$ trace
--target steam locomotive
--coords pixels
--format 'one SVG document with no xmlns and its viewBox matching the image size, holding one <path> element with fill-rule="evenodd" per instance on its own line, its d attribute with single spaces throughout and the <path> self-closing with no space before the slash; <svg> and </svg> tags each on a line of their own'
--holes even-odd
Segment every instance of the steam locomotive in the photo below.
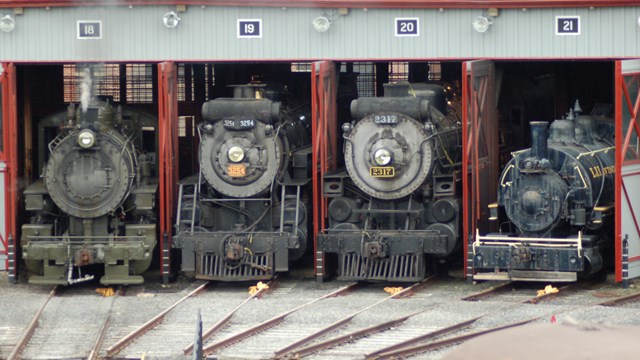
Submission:
<svg viewBox="0 0 640 360">
<path fill-rule="evenodd" d="M 29 283 L 68 285 L 93 279 L 95 267 L 104 266 L 104 273 L 100 280 L 101 284 L 143 284 L 142 273 L 149 269 L 156 240 L 156 221 L 155 198 L 157 190 L 157 179 L 152 175 L 151 154 L 142 152 L 144 140 L 151 142 L 146 147 L 155 150 L 155 139 L 142 136 L 142 129 L 157 127 L 157 119 L 141 112 L 112 105 L 111 101 L 94 99 L 80 107 L 70 104 L 66 113 L 59 113 L 43 120 L 39 125 L 39 134 L 58 132 L 53 140 L 39 151 L 44 170 L 40 178 L 24 190 L 25 208 L 30 220 L 21 227 L 21 243 L 22 257 L 30 274 Z"/>
<path fill-rule="evenodd" d="M 308 203 L 311 168 L 310 125 L 310 109 L 307 103 L 296 101 L 285 86 L 258 84 L 234 85 L 234 98 L 219 98 L 206 102 L 202 109 L 203 121 L 198 127 L 200 142 L 200 170 L 198 174 L 180 182 L 178 212 L 174 244 L 181 249 L 182 271 L 187 275 L 202 279 L 232 281 L 270 279 L 278 272 L 288 271 L 290 263 L 302 257 L 306 250 L 309 227 Z"/>
<path fill-rule="evenodd" d="M 488 280 L 571 281 L 596 274 L 606 267 L 611 249 L 613 237 L 612 227 L 614 204 L 615 149 L 613 141 L 614 125 L 613 120 L 599 116 L 581 115 L 578 102 L 566 119 L 556 120 L 550 125 L 546 122 L 531 122 L 532 148 L 515 152 L 500 176 L 497 204 L 490 205 L 492 219 L 498 220 L 498 210 L 503 209 L 512 228 L 508 231 L 484 236 L 477 235 L 472 245 L 473 264 L 475 272 L 474 279 Z"/>
<path fill-rule="evenodd" d="M 345 169 L 324 176 L 323 195 L 330 200 L 328 207 L 328 227 L 318 237 L 318 250 L 337 258 L 338 278 L 345 280 L 415 281 L 426 277 L 428 255 L 432 265 L 440 262 L 460 247 L 461 206 L 460 195 L 461 125 L 459 116 L 448 104 L 444 87 L 433 84 L 413 84 L 404 82 L 384 85 L 385 97 L 366 97 L 355 100 L 351 103 L 352 122 L 345 122 L 343 127 Z"/>
</svg>

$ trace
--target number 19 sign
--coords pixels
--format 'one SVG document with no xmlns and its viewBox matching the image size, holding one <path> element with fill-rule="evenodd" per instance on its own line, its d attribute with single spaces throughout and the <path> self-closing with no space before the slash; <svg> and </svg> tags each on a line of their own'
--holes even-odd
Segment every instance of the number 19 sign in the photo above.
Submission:
<svg viewBox="0 0 640 360">
<path fill-rule="evenodd" d="M 261 26 L 262 20 L 260 19 L 238 19 L 237 22 L 238 29 L 237 35 L 238 33 L 238 38 L 262 38 L 262 30 Z"/>
</svg>

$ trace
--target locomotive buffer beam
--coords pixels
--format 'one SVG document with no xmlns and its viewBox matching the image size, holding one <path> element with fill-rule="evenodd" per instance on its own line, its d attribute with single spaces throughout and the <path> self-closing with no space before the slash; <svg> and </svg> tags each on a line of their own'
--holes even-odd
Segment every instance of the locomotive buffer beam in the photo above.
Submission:
<svg viewBox="0 0 640 360">
<path fill-rule="evenodd" d="M 455 242 L 456 239 L 449 239 L 447 235 L 442 235 L 436 231 L 423 230 L 383 231 L 343 231 L 338 231 L 319 234 L 318 241 L 318 247 L 320 251 L 331 253 L 356 253 L 365 255 L 363 249 L 373 249 L 367 244 L 378 243 L 384 244 L 384 254 L 388 256 L 408 254 L 423 254 L 446 255 L 450 247 L 448 241 Z M 375 252 L 380 255 L 380 251 Z M 379 250 L 379 247 L 374 247 Z"/>
<path fill-rule="evenodd" d="M 583 236 L 580 232 L 576 238 L 532 238 L 490 234 L 486 236 L 480 236 L 477 230 L 475 240 L 472 245 L 473 251 L 473 265 L 476 272 L 473 277 L 474 280 L 505 280 L 570 282 L 577 281 L 578 273 L 584 271 L 587 258 L 592 261 L 590 245 L 592 238 Z"/>
</svg>

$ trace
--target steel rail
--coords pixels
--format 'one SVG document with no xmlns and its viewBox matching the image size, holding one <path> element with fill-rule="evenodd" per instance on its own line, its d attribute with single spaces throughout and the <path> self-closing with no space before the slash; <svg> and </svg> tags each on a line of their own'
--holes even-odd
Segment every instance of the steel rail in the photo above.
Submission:
<svg viewBox="0 0 640 360">
<path fill-rule="evenodd" d="M 113 307 L 115 303 L 117 297 L 121 295 L 124 291 L 122 286 L 120 286 L 113 296 L 111 303 L 109 307 L 108 312 L 102 327 L 94 345 L 92 349 L 87 358 L 87 360 L 97 360 L 100 358 L 99 353 L 100 347 L 101 347 L 108 328 L 111 322 L 111 318 Z"/>
<path fill-rule="evenodd" d="M 467 301 L 476 301 L 482 298 L 487 297 L 494 294 L 504 290 L 509 287 L 513 286 L 514 284 L 513 282 L 509 281 L 489 288 L 472 294 L 464 297 L 460 300 Z"/>
<path fill-rule="evenodd" d="M 390 299 L 399 297 L 410 293 L 420 287 L 426 284 L 435 278 L 435 276 L 430 276 L 415 284 L 387 297 L 361 309 L 317 331 L 309 335 L 286 346 L 275 351 L 275 357 L 285 357 L 296 349 L 300 348 L 321 337 L 345 326 L 352 321 L 354 317 L 365 311 L 374 307 Z"/>
<path fill-rule="evenodd" d="M 636 293 L 619 297 L 599 303 L 598 305 L 605 306 L 617 306 L 623 303 L 634 301 L 640 299 L 640 292 L 639 292 L 637 293 Z"/>
<path fill-rule="evenodd" d="M 24 349 L 30 340 L 33 334 L 38 326 L 40 318 L 45 308 L 49 302 L 56 294 L 60 286 L 56 285 L 50 292 L 47 298 L 43 304 L 32 319 L 27 328 L 20 339 L 17 344 L 7 358 L 7 360 L 16 360 L 20 359 L 21 354 Z"/>
<path fill-rule="evenodd" d="M 351 289 L 357 285 L 357 283 L 351 283 L 336 290 L 328 294 L 322 296 L 283 313 L 233 335 L 230 336 L 222 340 L 204 347 L 203 352 L 207 356 L 218 350 L 240 341 L 254 334 L 262 331 L 268 328 L 272 327 L 281 322 L 289 315 L 297 311 L 324 299 L 336 296 Z"/>
<path fill-rule="evenodd" d="M 139 336 L 152 329 L 160 323 L 168 313 L 185 300 L 199 293 L 208 286 L 209 282 L 205 282 L 197 288 L 157 315 L 130 333 L 118 341 L 106 350 L 107 357 L 112 357 L 123 349 Z"/>
<path fill-rule="evenodd" d="M 202 340 L 203 344 L 206 341 L 216 333 L 225 327 L 229 322 L 234 314 L 241 308 L 250 301 L 261 296 L 271 288 L 272 288 L 275 282 L 275 278 L 267 284 L 267 287 L 263 287 L 253 294 L 251 295 L 240 304 L 233 309 L 226 315 L 221 319 L 214 324 L 209 328 L 202 334 Z M 193 351 L 194 345 L 195 347 L 195 342 L 190 343 L 190 344 L 183 348 L 183 353 L 186 355 L 190 355 Z"/>
<path fill-rule="evenodd" d="M 476 337 L 482 335 L 505 329 L 519 326 L 538 320 L 538 317 L 487 329 L 442 340 L 425 344 L 413 345 L 423 340 L 418 340 L 420 336 L 404 343 L 411 344 L 412 345 L 393 350 L 384 352 L 381 350 L 373 356 L 367 354 L 364 358 L 368 360 L 373 359 L 381 360 L 386 359 L 396 359 L 409 356 L 445 346 L 457 344 Z M 469 321 L 474 321 L 478 319 L 473 319 Z"/>
<path fill-rule="evenodd" d="M 295 350 L 279 355 L 276 354 L 276 359 L 287 358 L 299 359 L 322 350 L 326 349 L 345 343 L 357 340 L 357 339 L 387 330 L 404 323 L 407 319 L 425 311 L 421 311 L 408 315 L 355 331 L 317 343 L 303 347 L 297 348 Z"/>
<path fill-rule="evenodd" d="M 419 336 L 408 340 L 404 342 L 393 345 L 365 355 L 365 359 L 395 359 L 404 357 L 450 345 L 456 344 L 484 334 L 504 329 L 518 326 L 542 319 L 547 315 L 492 328 L 439 341 L 426 344 L 416 345 L 434 338 L 442 334 L 431 336 L 431 333 Z M 583 305 L 552 313 L 552 315 L 555 315 L 593 306 L 614 306 L 622 303 L 640 299 L 640 292 L 634 294 L 623 296 L 610 300 Z M 513 307 L 513 305 L 491 312 L 470 320 L 466 322 L 452 325 L 450 328 L 454 328 L 462 324 L 467 325 L 458 327 L 460 328 L 467 327 L 476 321 L 491 314 Z M 435 331 L 434 333 L 446 333 L 448 328 Z M 538 299 L 549 296 L 560 294 L 554 293 L 538 297 Z M 532 302 L 529 300 L 518 304 L 522 304 L 531 303 L 536 304 L 539 302 Z M 576 286 L 576 284 L 570 284 L 562 288 L 570 288 Z"/>
</svg>

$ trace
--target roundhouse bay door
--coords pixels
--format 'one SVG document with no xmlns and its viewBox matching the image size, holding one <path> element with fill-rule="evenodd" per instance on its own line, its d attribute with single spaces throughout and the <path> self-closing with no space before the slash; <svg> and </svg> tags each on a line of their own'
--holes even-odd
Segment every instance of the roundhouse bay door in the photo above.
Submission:
<svg viewBox="0 0 640 360">
<path fill-rule="evenodd" d="M 324 254 L 317 251 L 317 236 L 319 232 L 326 228 L 325 224 L 328 202 L 323 196 L 323 180 L 325 172 L 336 169 L 337 163 L 337 113 L 336 109 L 338 82 L 335 63 L 328 61 L 320 61 L 312 64 L 311 82 L 312 88 L 312 154 L 313 210 L 314 266 L 317 280 L 321 281 L 325 275 L 324 262 Z"/>
<path fill-rule="evenodd" d="M 640 276 L 640 137 L 640 60 L 632 60 L 616 61 L 615 68 L 615 107 L 616 133 L 615 137 L 616 145 L 616 177 L 615 232 L 615 267 L 616 281 L 619 282 Z"/>
<path fill-rule="evenodd" d="M 178 169 L 177 156 L 178 152 L 177 125 L 178 119 L 177 112 L 178 108 L 177 65 L 171 61 L 158 64 L 158 85 L 159 113 L 158 120 L 159 166 L 160 238 L 158 242 L 160 249 L 160 264 L 163 283 L 168 283 L 170 272 L 170 252 L 172 240 L 172 227 L 178 177 L 177 173 Z"/>
<path fill-rule="evenodd" d="M 495 64 L 491 61 L 472 61 L 463 63 L 462 69 L 463 89 L 463 175 L 463 201 L 464 243 L 465 249 L 469 249 L 468 244 L 472 243 L 477 229 L 484 234 L 491 231 L 489 220 L 488 205 L 496 201 L 497 197 L 497 182 L 499 174 L 498 164 L 498 123 L 496 105 Z M 464 255 L 464 260 L 467 267 L 466 277 L 469 279 L 473 277 L 472 257 L 467 250 Z"/>
<path fill-rule="evenodd" d="M 16 281 L 17 269 L 17 256 L 18 252 L 16 247 L 18 237 L 17 212 L 20 207 L 20 190 L 18 186 L 18 179 L 17 114 L 16 79 L 16 69 L 15 64 L 0 64 L 0 82 L 2 97 L 1 105 L 0 136 L 0 208 L 2 215 L 0 219 L 0 270 L 8 270 L 9 279 L 12 283 Z"/>
</svg>

